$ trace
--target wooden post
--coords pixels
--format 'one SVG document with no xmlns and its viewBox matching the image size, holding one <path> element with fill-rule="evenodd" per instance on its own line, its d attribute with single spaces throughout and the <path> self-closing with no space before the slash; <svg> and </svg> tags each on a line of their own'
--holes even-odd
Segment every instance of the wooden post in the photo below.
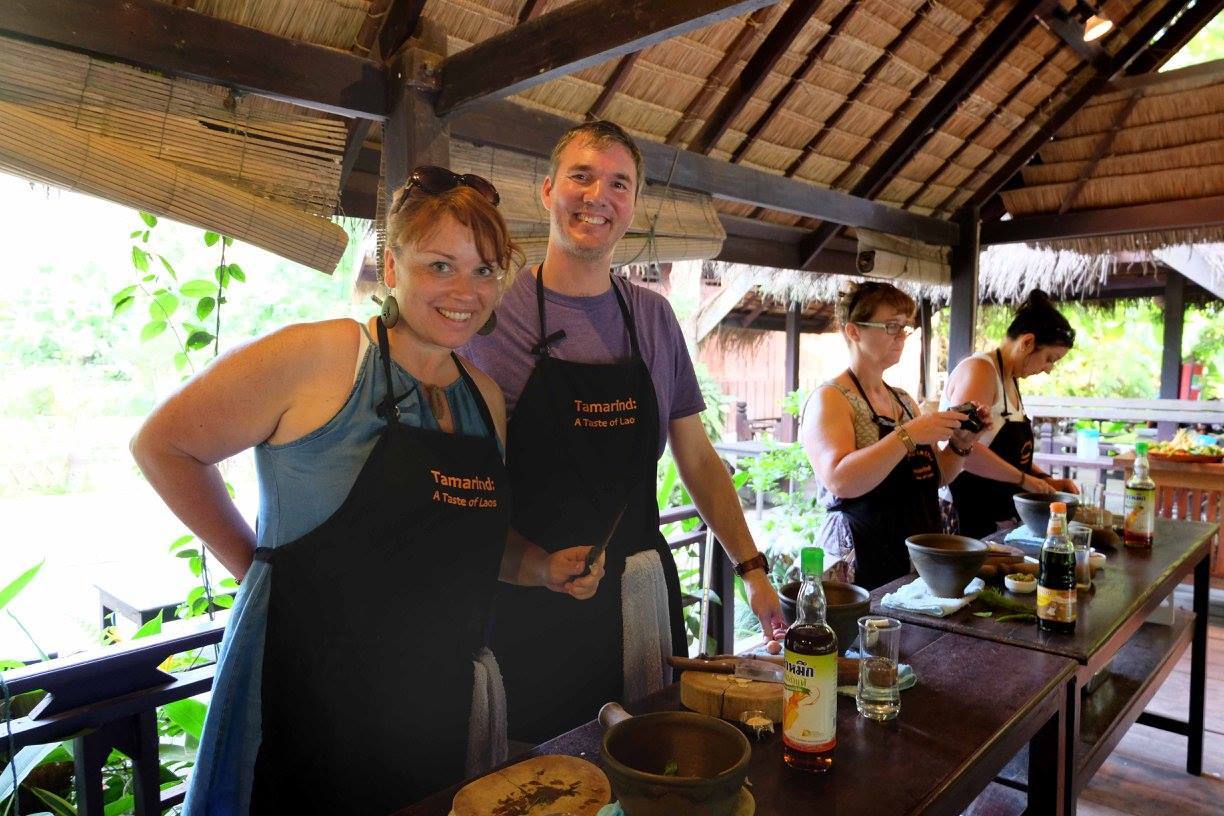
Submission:
<svg viewBox="0 0 1224 816">
<path fill-rule="evenodd" d="M 784 393 L 788 394 L 798 389 L 799 385 L 800 321 L 802 305 L 793 301 L 787 309 L 785 334 L 786 338 L 786 348 L 784 382 Z M 797 417 L 784 414 L 781 421 L 780 434 L 784 442 L 794 442 L 797 438 Z"/>
<path fill-rule="evenodd" d="M 950 317 L 948 371 L 952 370 L 959 361 L 973 353 L 974 338 L 977 313 L 980 219 L 977 207 L 960 212 L 957 217 L 961 240 L 952 250 L 951 265 L 952 289 L 950 303 Z"/>
<path fill-rule="evenodd" d="M 1180 384 L 1181 352 L 1183 334 L 1186 279 L 1183 275 L 1170 269 L 1167 273 L 1164 297 L 1163 349 L 1161 367 L 1160 395 L 1161 399 L 1177 399 Z M 1171 422 L 1159 422 L 1157 426 L 1157 437 L 1161 440 L 1171 439 L 1176 431 L 1177 423 Z"/>
<path fill-rule="evenodd" d="M 390 198 L 406 180 L 413 167 L 426 164 L 449 167 L 449 128 L 434 112 L 434 100 L 439 86 L 437 68 L 445 56 L 446 44 L 445 34 L 437 24 L 427 19 L 422 19 L 420 24 L 421 38 L 392 58 L 388 70 L 388 118 L 384 127 L 383 151 L 386 195 Z"/>
<path fill-rule="evenodd" d="M 930 300 L 924 297 L 920 301 L 918 311 L 918 327 L 921 332 L 919 383 L 918 385 L 920 403 L 933 397 L 932 386 L 929 380 L 931 368 L 931 340 L 930 333 L 932 308 Z"/>
</svg>

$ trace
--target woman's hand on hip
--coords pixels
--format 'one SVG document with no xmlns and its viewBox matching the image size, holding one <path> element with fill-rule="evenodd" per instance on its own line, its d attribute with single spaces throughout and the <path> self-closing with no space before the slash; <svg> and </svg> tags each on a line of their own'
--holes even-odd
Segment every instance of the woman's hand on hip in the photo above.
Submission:
<svg viewBox="0 0 1224 816">
<path fill-rule="evenodd" d="M 587 545 L 560 550 L 549 555 L 545 564 L 546 570 L 544 585 L 552 591 L 568 594 L 579 600 L 586 600 L 593 596 L 604 573 L 606 553 L 602 553 L 592 566 L 588 575 L 581 576 L 586 569 L 586 557 L 592 548 Z"/>
</svg>

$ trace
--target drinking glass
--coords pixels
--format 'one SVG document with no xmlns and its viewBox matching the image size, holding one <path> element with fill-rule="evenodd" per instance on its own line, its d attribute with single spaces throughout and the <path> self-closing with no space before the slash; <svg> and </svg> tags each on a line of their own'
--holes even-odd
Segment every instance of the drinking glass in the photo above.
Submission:
<svg viewBox="0 0 1224 816">
<path fill-rule="evenodd" d="M 1076 522 L 1071 522 L 1068 532 L 1075 549 L 1075 561 L 1076 589 L 1085 590 L 1091 587 L 1091 569 L 1090 558 L 1092 534 L 1092 527 Z"/>
<path fill-rule="evenodd" d="M 898 663 L 901 623 L 894 619 L 875 615 L 858 618 L 860 667 L 856 698 L 857 709 L 862 716 L 873 720 L 884 721 L 896 718 L 900 710 L 900 693 L 898 673 Z"/>
</svg>

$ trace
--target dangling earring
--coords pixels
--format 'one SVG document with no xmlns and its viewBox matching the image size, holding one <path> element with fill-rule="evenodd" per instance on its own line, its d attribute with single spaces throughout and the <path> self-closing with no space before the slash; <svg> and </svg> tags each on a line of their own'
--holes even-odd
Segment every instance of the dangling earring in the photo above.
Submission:
<svg viewBox="0 0 1224 816">
<path fill-rule="evenodd" d="M 399 320 L 400 314 L 397 301 L 393 294 L 389 292 L 382 301 L 380 318 L 384 326 L 389 329 L 395 326 Z"/>
<path fill-rule="evenodd" d="M 488 336 L 495 330 L 497 323 L 496 311 L 492 311 L 489 317 L 483 325 L 477 330 L 477 334 L 481 336 Z"/>
</svg>

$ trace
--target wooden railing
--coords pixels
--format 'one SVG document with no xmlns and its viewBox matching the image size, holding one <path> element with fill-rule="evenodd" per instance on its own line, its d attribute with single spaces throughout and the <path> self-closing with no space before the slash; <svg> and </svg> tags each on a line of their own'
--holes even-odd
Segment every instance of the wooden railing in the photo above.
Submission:
<svg viewBox="0 0 1224 816">
<path fill-rule="evenodd" d="M 167 625 L 174 631 L 4 672 L 3 677 L 9 697 L 40 690 L 47 694 L 28 715 L 0 722 L 0 756 L 30 746 L 72 740 L 78 815 L 103 816 L 102 770 L 113 748 L 133 760 L 135 816 L 152 816 L 183 802 L 185 783 L 161 790 L 156 708 L 205 693 L 211 688 L 216 667 L 211 661 L 212 648 L 221 642 L 228 613 L 220 613 L 214 622 L 198 618 Z M 721 653 L 734 641 L 734 573 L 721 547 L 716 547 L 711 586 L 723 601 L 711 628 Z M 672 551 L 696 543 L 701 556 L 712 540 L 703 524 L 668 541 Z M 205 650 L 198 667 L 170 675 L 160 668 L 169 657 Z M 666 510 L 661 516 L 661 525 L 699 517 L 694 505 Z M 687 604 L 700 600 L 695 596 L 686 596 Z"/>
</svg>

